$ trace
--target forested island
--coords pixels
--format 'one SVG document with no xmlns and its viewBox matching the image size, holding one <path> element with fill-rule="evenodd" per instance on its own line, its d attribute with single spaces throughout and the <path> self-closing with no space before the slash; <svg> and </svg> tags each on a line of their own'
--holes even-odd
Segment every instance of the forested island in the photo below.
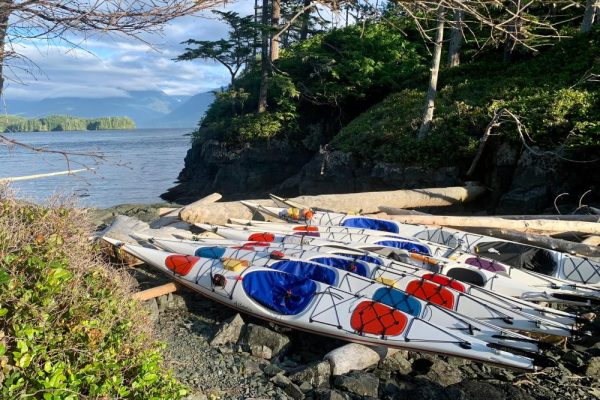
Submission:
<svg viewBox="0 0 600 400">
<path fill-rule="evenodd" d="M 136 129 L 135 122 L 127 117 L 82 118 L 78 117 L 63 115 L 52 115 L 40 118 L 27 118 L 11 115 L 5 115 L 0 117 L 0 131 L 5 133 L 12 132 L 41 132 L 64 131 L 107 130 L 117 130 Z"/>
</svg>

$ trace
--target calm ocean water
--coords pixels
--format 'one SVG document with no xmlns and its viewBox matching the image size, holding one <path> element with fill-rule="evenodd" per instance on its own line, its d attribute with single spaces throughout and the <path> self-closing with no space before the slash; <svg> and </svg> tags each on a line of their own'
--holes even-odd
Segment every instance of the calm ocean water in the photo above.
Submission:
<svg viewBox="0 0 600 400">
<path fill-rule="evenodd" d="M 80 206 L 105 207 L 126 203 L 152 203 L 161 202 L 159 195 L 174 184 L 178 174 L 183 167 L 185 154 L 190 146 L 190 137 L 186 135 L 193 129 L 139 129 L 131 131 L 100 131 L 33 133 L 25 133 L 6 135 L 31 146 L 71 152 L 101 153 L 107 157 L 106 161 L 97 162 L 86 157 L 72 156 L 71 169 L 84 168 L 75 162 L 81 162 L 96 169 L 92 172 L 84 172 L 70 176 L 51 177 L 12 183 L 11 187 L 16 190 L 19 197 L 39 202 L 56 193 L 77 196 Z M 17 147 L 9 148 L 0 144 L 0 178 L 63 171 L 68 169 L 64 156 L 52 154 L 38 154 Z"/>
</svg>

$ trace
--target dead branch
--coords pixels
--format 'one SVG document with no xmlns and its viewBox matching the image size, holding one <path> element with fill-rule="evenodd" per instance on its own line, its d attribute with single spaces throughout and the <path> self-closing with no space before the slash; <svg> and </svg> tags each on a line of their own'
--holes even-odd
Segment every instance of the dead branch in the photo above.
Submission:
<svg viewBox="0 0 600 400">
<path fill-rule="evenodd" d="M 487 126 L 481 139 L 480 140 L 480 144 L 477 152 L 475 156 L 467 173 L 467 176 L 471 176 L 475 169 L 482 155 L 486 144 L 491 134 L 492 129 L 497 127 L 501 124 L 499 121 L 504 109 L 502 108 L 494 111 L 494 114 L 491 120 Z"/>
</svg>

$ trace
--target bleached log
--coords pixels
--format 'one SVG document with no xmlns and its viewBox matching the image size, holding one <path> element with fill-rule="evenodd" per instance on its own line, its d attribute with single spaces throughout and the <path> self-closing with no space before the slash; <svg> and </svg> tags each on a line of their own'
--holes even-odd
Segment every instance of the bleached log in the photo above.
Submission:
<svg viewBox="0 0 600 400">
<path fill-rule="evenodd" d="M 342 375 L 354 370 L 363 370 L 378 363 L 385 358 L 399 351 L 399 350 L 390 348 L 383 346 L 367 346 L 355 343 L 350 343 L 331 351 L 323 357 L 330 363 L 332 375 Z"/>
<path fill-rule="evenodd" d="M 190 205 L 183 208 L 179 215 L 182 220 L 192 224 L 196 223 L 223 224 L 227 223 L 229 218 L 248 219 L 253 219 L 254 214 L 245 206 L 239 202 L 219 202 L 210 204 L 202 204 Z M 267 206 L 272 206 L 275 204 L 270 200 L 261 199 L 263 200 L 250 200 L 253 202 Z"/>
<path fill-rule="evenodd" d="M 405 215 L 399 216 L 389 215 L 385 218 L 404 223 L 443 226 L 455 227 L 460 228 L 464 227 L 481 228 L 492 228 L 514 230 L 527 233 L 570 232 L 595 235 L 600 234 L 600 223 L 591 222 L 540 220 L 540 219 L 520 221 L 522 220 L 512 220 L 495 217 L 484 217 L 478 216 L 474 217 L 458 216 L 418 215 Z"/>
<path fill-rule="evenodd" d="M 178 288 L 176 284 L 172 282 L 166 284 L 155 287 L 138 292 L 133 295 L 133 298 L 142 301 L 150 300 L 151 299 L 174 292 L 178 290 Z"/>
<path fill-rule="evenodd" d="M 569 221 L 596 222 L 600 222 L 600 215 L 585 215 L 567 214 L 565 215 L 503 215 L 491 216 L 487 215 L 484 217 L 490 217 L 513 220 L 530 220 L 539 219 L 546 220 Z M 389 215 L 433 215 L 417 211 L 385 206 L 379 206 L 378 208 L 383 212 Z"/>
<path fill-rule="evenodd" d="M 31 180 L 41 178 L 59 176 L 66 175 L 70 175 L 81 172 L 89 171 L 93 171 L 95 168 L 86 168 L 82 169 L 71 170 L 56 172 L 39 174 L 23 176 L 14 177 L 0 178 L 0 183 L 15 182 L 20 181 Z"/>
<path fill-rule="evenodd" d="M 290 200 L 309 206 L 341 212 L 352 212 L 373 213 L 379 212 L 378 205 L 383 204 L 398 208 L 434 207 L 451 205 L 472 200 L 485 192 L 485 188 L 481 186 L 466 186 L 462 187 L 432 188 L 373 192 L 369 192 L 345 194 L 338 194 L 311 196 L 299 196 Z"/>
<path fill-rule="evenodd" d="M 394 207 L 405 208 L 445 206 L 461 202 L 468 201 L 484 193 L 485 188 L 481 186 L 467 186 L 461 187 L 435 188 L 357 193 L 302 196 L 288 199 L 307 206 L 342 212 L 351 212 L 374 213 L 378 212 L 377 205 L 386 204 Z M 251 219 L 253 215 L 247 208 L 240 203 L 234 202 L 224 202 L 207 205 L 201 204 L 194 204 L 184 207 L 180 214 L 181 219 L 190 223 L 208 223 L 219 224 L 226 223 L 228 218 Z M 271 206 L 275 204 L 270 200 L 248 200 L 258 204 Z"/>
</svg>

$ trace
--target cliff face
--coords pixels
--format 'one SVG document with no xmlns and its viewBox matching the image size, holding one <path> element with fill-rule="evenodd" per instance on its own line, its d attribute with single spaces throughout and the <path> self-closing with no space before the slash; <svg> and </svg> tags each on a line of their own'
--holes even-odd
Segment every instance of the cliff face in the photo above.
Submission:
<svg viewBox="0 0 600 400">
<path fill-rule="evenodd" d="M 166 200 L 186 204 L 214 192 L 220 192 L 226 200 L 265 198 L 271 193 L 287 196 L 310 194 L 341 193 L 398 189 L 405 188 L 443 187 L 463 184 L 466 180 L 479 180 L 489 189 L 489 193 L 477 206 L 491 212 L 506 213 L 535 213 L 553 207 L 554 198 L 561 193 L 570 193 L 560 203 L 577 203 L 580 196 L 588 190 L 600 187 L 600 174 L 595 173 L 596 163 L 574 163 L 547 156 L 536 155 L 514 144 L 492 143 L 486 150 L 474 177 L 465 177 L 466 166 L 440 167 L 436 168 L 359 160 L 347 152 L 321 150 L 317 155 L 292 147 L 287 142 L 275 141 L 263 146 L 254 145 L 243 148 L 231 148 L 220 142 L 208 141 L 194 144 L 186 156 L 185 167 L 179 176 L 179 184 L 161 196 Z M 595 200 L 592 194 L 585 197 L 589 201 Z"/>
</svg>

